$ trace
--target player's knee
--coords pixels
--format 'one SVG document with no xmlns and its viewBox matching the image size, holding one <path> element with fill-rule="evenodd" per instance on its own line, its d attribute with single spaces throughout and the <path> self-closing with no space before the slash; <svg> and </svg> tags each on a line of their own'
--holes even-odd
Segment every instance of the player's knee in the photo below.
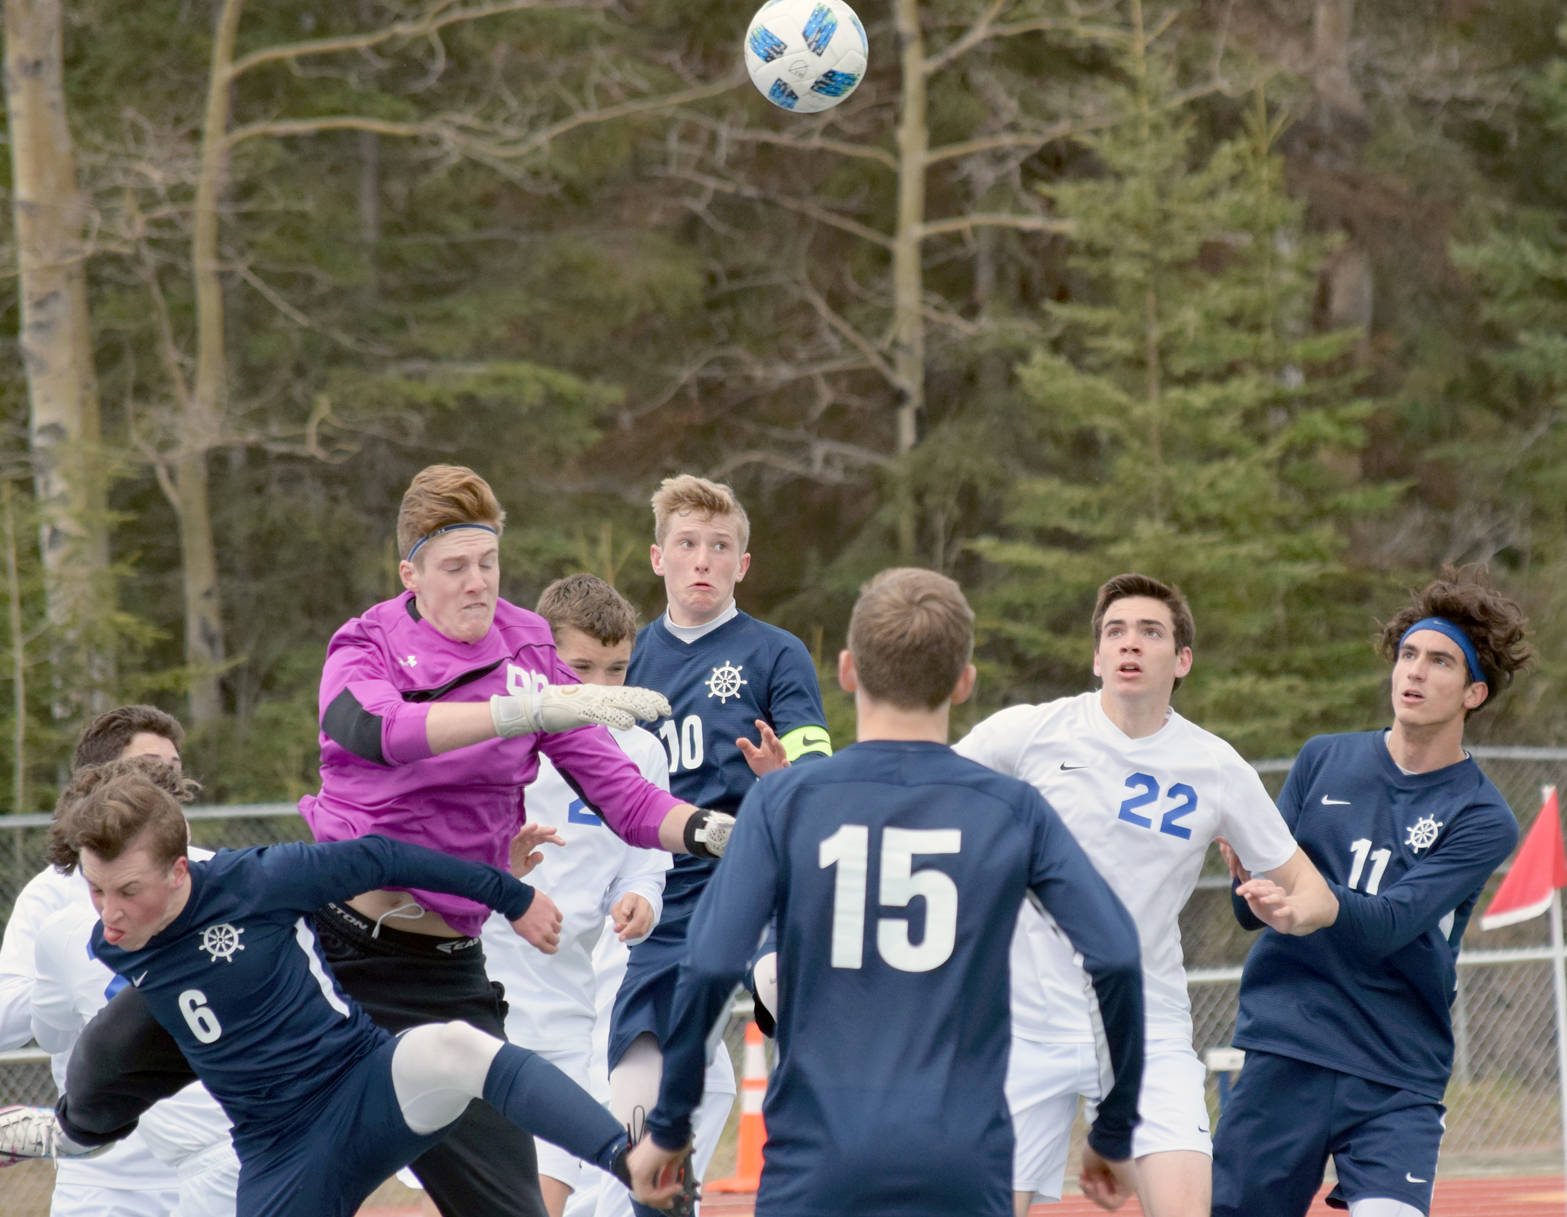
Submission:
<svg viewBox="0 0 1567 1217">
<path fill-rule="evenodd" d="M 449 1071 L 465 1074 L 476 1073 L 481 1080 L 502 1045 L 501 1040 L 462 1021 L 451 1021 L 433 1025 L 433 1051 Z"/>
<path fill-rule="evenodd" d="M 411 1029 L 401 1035 L 394 1058 L 394 1077 L 421 1087 L 440 1084 L 453 1084 L 478 1095 L 489 1067 L 502 1044 L 500 1040 L 461 1021 L 422 1025 Z"/>
<path fill-rule="evenodd" d="M 503 1042 L 460 1021 L 414 1027 L 400 1036 L 392 1060 L 392 1083 L 405 1119 L 413 1130 L 422 1134 L 435 1131 L 458 1117 L 471 1099 L 482 1096 L 489 1067 Z"/>
</svg>

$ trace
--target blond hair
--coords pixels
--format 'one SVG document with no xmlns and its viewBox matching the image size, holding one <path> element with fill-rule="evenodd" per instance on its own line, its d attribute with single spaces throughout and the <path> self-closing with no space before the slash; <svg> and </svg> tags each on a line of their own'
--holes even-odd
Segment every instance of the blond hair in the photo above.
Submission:
<svg viewBox="0 0 1567 1217">
<path fill-rule="evenodd" d="M 505 519 L 505 513 L 488 483 L 469 467 L 451 465 L 432 465 L 416 473 L 403 497 L 397 519 L 397 539 L 399 555 L 407 558 L 419 543 L 442 529 L 455 525 L 484 525 L 500 535 Z"/>
<path fill-rule="evenodd" d="M 869 696 L 904 710 L 935 709 L 949 700 L 972 655 L 974 613 L 956 582 L 936 572 L 917 568 L 894 568 L 881 572 L 864 585 L 851 615 L 848 640 L 859 684 Z"/>
<path fill-rule="evenodd" d="M 685 473 L 663 480 L 651 499 L 655 520 L 655 543 L 663 545 L 674 517 L 698 513 L 710 518 L 723 515 L 736 517 L 739 549 L 745 553 L 749 539 L 749 519 L 743 507 L 729 486 Z"/>
</svg>

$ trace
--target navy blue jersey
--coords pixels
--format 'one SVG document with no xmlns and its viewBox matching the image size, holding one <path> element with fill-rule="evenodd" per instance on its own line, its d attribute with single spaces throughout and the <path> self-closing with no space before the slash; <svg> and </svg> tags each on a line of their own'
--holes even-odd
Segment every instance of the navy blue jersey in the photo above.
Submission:
<svg viewBox="0 0 1567 1217">
<path fill-rule="evenodd" d="M 655 689 L 670 699 L 672 715 L 647 727 L 659 737 L 669 754 L 670 793 L 696 806 L 734 813 L 757 780 L 735 742 L 737 738 L 757 739 L 756 719 L 767 722 L 795 761 L 831 752 L 815 667 L 803 644 L 790 633 L 741 613 L 690 644 L 671 634 L 662 617 L 639 630 L 626 683 Z M 680 853 L 667 874 L 661 926 L 667 934 L 682 927 L 716 861 Z"/>
<path fill-rule="evenodd" d="M 928 742 L 860 742 L 827 760 L 771 776 L 748 794 L 729 846 L 692 919 L 676 999 L 673 1033 L 664 1046 L 664 1084 L 649 1126 L 661 1146 L 683 1145 L 701 1091 L 707 1034 L 718 1024 L 761 932 L 776 915 L 779 932 L 778 1060 L 764 1101 L 768 1142 L 757 1213 L 944 1216 L 1011 1214 L 1012 1131 L 1003 1090 L 1009 1044 L 1009 948 L 1016 910 L 1031 889 L 1083 955 L 1108 1042 L 1113 1077 L 1090 1137 L 1110 1157 L 1127 1157 L 1142 1063 L 1143 1007 L 1137 936 L 1130 917 L 1037 790 Z"/>
<path fill-rule="evenodd" d="M 307 914 L 323 904 L 396 883 L 464 895 L 519 918 L 531 902 L 533 889 L 504 872 L 384 837 L 371 836 L 328 844 L 291 843 L 219 853 L 209 861 L 190 862 L 191 892 L 177 919 L 139 950 L 126 950 L 106 943 L 99 923 L 91 945 L 98 958 L 142 992 L 155 1019 L 169 1031 L 194 1070 L 233 1120 L 235 1145 L 241 1156 L 287 1138 L 321 1113 L 337 1080 L 389 1038 L 340 988 L 323 960 Z"/>
<path fill-rule="evenodd" d="M 1453 1039 L 1450 1019 L 1460 941 L 1486 879 L 1515 847 L 1518 822 L 1503 798 L 1471 758 L 1429 773 L 1405 774 L 1391 759 L 1383 730 L 1316 737 L 1302 747 L 1280 796 L 1280 810 L 1295 837 L 1341 902 L 1336 924 L 1303 937 L 1265 931 L 1250 953 L 1243 972 L 1235 1043 L 1337 1070 L 1440 1100 L 1452 1069 Z M 1241 903 L 1236 911 L 1252 929 L 1259 925 Z"/>
</svg>

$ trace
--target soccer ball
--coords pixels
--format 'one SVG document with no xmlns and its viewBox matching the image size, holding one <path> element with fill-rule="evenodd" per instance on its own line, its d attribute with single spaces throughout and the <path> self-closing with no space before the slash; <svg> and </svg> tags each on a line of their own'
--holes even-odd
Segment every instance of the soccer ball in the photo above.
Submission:
<svg viewBox="0 0 1567 1217">
<path fill-rule="evenodd" d="M 749 74 L 757 89 L 775 106 L 798 113 L 816 113 L 841 103 L 859 84 L 866 68 L 868 47 L 865 31 L 857 15 L 844 0 L 767 0 L 753 17 L 746 35 L 744 53 Z"/>
</svg>

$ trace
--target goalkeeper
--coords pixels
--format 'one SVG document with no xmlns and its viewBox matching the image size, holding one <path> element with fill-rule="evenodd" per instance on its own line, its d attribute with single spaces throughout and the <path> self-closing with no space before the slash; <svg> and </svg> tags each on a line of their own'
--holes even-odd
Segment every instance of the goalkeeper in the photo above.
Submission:
<svg viewBox="0 0 1567 1217">
<path fill-rule="evenodd" d="M 685 804 L 646 780 L 601 725 L 626 726 L 670 712 L 662 695 L 633 687 L 582 686 L 557 656 L 547 622 L 499 597 L 499 540 L 505 514 L 485 479 L 465 467 L 437 465 L 418 472 L 404 495 L 396 524 L 404 592 L 342 625 L 329 644 L 319 696 L 321 790 L 302 799 L 299 810 L 320 842 L 380 834 L 502 869 L 517 869 L 540 843 L 560 840 L 549 826 L 526 824 L 522 790 L 534 779 L 542 751 L 615 832 L 634 845 L 713 857 L 721 854 L 732 818 Z M 386 888 L 326 906 L 315 914 L 315 931 L 341 985 L 389 1031 L 455 1018 L 504 1038 L 505 1000 L 485 972 L 479 930 L 489 910 L 470 899 L 424 890 Z M 445 1217 L 544 1217 L 532 1141 L 488 1104 L 476 1101 L 441 1141 L 411 1165 Z M 124 1134 L 144 1107 L 178 1079 L 178 1058 L 145 1013 L 115 1013 L 136 998 L 127 990 L 83 1034 L 105 1040 L 102 1050 L 76 1054 L 87 1062 L 116 1063 L 112 1077 L 72 1069 L 60 1110 L 62 1127 L 73 1140 L 89 1146 Z M 142 1078 L 125 1077 L 128 1060 L 158 1065 Z"/>
</svg>

